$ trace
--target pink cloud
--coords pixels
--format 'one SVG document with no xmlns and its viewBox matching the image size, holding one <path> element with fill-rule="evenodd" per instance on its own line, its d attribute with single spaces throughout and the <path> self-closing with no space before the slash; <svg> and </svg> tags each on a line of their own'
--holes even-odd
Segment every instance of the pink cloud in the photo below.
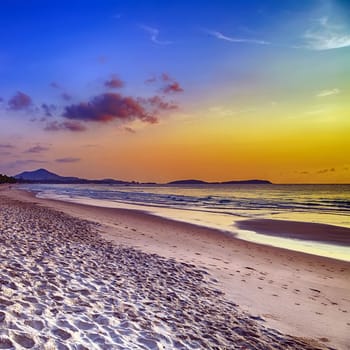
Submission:
<svg viewBox="0 0 350 350">
<path fill-rule="evenodd" d="M 163 92 L 166 93 L 174 93 L 183 92 L 184 90 L 179 84 L 179 83 L 175 81 L 168 84 L 164 87 L 162 89 Z"/>
<path fill-rule="evenodd" d="M 31 97 L 26 94 L 22 92 L 18 91 L 8 102 L 9 108 L 12 110 L 20 110 L 25 109 L 31 106 L 32 105 L 32 101 Z"/>
<path fill-rule="evenodd" d="M 168 73 L 163 72 L 158 78 L 154 76 L 146 80 L 145 83 L 153 83 L 157 81 L 157 80 L 163 83 L 167 84 L 161 88 L 160 91 L 167 94 L 168 93 L 174 93 L 183 92 L 184 90 L 176 80 L 171 77 Z"/>
<path fill-rule="evenodd" d="M 151 106 L 156 108 L 157 111 L 168 110 L 174 110 L 178 108 L 178 104 L 177 106 L 174 102 L 170 102 L 166 101 L 161 97 L 157 95 L 154 96 L 149 98 L 148 97 L 147 101 Z"/>
<path fill-rule="evenodd" d="M 125 83 L 122 80 L 115 76 L 114 76 L 109 80 L 105 81 L 104 86 L 111 89 L 118 89 L 124 87 Z"/>
</svg>

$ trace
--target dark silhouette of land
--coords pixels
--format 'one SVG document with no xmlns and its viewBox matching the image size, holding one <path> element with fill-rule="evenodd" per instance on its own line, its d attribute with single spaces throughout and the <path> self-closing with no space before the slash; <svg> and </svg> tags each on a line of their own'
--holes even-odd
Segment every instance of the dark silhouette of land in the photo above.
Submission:
<svg viewBox="0 0 350 350">
<path fill-rule="evenodd" d="M 0 174 L 0 184 L 3 183 L 16 183 L 16 179 L 13 177 L 8 176 L 6 175 Z"/>
<path fill-rule="evenodd" d="M 110 184 L 131 185 L 135 184 L 150 185 L 157 185 L 157 183 L 142 183 L 135 181 L 127 181 L 111 179 L 105 179 L 97 180 L 85 179 L 77 177 L 71 177 L 61 176 L 42 168 L 32 171 L 26 171 L 16 175 L 14 177 L 18 182 L 35 183 L 44 183 L 67 184 L 85 184 L 89 183 L 98 184 Z M 167 183 L 166 185 L 219 185 L 252 184 L 271 184 L 271 182 L 266 180 L 256 180 L 258 179 L 235 181 L 237 180 L 222 182 L 208 182 L 200 180 L 192 179 L 187 180 L 178 180 Z"/>
<path fill-rule="evenodd" d="M 256 179 L 248 180 L 235 180 L 223 182 L 206 182 L 206 181 L 190 179 L 191 180 L 178 180 L 167 183 L 170 185 L 202 185 L 200 184 L 206 185 L 210 184 L 211 185 L 215 185 L 219 184 L 219 185 L 240 184 L 272 184 L 270 181 L 266 180 L 260 180 Z"/>
</svg>

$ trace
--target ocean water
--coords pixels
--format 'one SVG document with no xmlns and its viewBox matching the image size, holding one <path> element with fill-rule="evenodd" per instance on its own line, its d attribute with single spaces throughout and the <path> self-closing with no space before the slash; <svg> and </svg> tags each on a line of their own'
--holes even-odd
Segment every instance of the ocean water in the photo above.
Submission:
<svg viewBox="0 0 350 350">
<path fill-rule="evenodd" d="M 20 187 L 35 192 L 38 197 L 47 198 L 90 205 L 141 210 L 160 216 L 179 221 L 183 221 L 218 229 L 233 234 L 239 238 L 264 244 L 350 261 L 350 247 L 340 246 L 313 241 L 282 238 L 260 234 L 256 232 L 238 229 L 235 225 L 238 220 L 263 218 L 328 224 L 350 228 L 350 185 L 183 185 L 179 186 L 161 185 L 97 185 L 93 184 L 75 185 L 28 184 Z"/>
</svg>

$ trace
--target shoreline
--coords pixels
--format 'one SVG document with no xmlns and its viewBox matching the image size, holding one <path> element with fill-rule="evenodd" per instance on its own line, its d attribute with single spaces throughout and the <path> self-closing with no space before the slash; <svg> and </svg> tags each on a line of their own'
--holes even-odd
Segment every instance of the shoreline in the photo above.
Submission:
<svg viewBox="0 0 350 350">
<path fill-rule="evenodd" d="M 240 237 L 239 232 L 230 231 L 217 227 L 211 227 L 191 222 L 178 220 L 175 218 L 159 215 L 143 209 L 98 206 L 96 205 L 50 198 L 37 197 L 36 192 L 20 189 L 14 187 L 11 192 L 16 191 L 15 198 L 22 200 L 39 203 L 48 206 L 52 203 L 52 208 L 56 209 L 58 207 L 65 212 L 69 213 L 66 207 L 80 209 L 74 214 L 78 215 L 80 210 L 101 213 L 105 212 L 116 213 L 126 217 L 126 219 L 136 217 L 146 221 L 165 223 L 176 226 L 184 230 L 193 228 L 201 232 L 209 233 L 214 237 L 218 237 L 222 236 L 230 240 L 246 243 L 255 247 L 264 247 L 273 251 L 284 251 L 298 255 L 320 259 L 342 262 L 350 265 L 350 260 L 344 260 L 297 250 L 289 249 L 285 247 L 276 246 L 250 240 Z M 332 243 L 336 242 L 340 247 L 344 246 L 346 247 L 350 246 L 350 228 L 346 227 L 327 224 L 311 223 L 299 221 L 275 219 L 242 219 L 234 221 L 233 228 L 256 231 L 254 233 L 275 237 L 296 240 L 320 243 Z M 321 229 L 321 240 L 311 240 Z M 335 232 L 336 238 L 332 240 L 332 237 Z M 301 238 L 304 234 L 306 238 Z M 80 215 L 83 220 L 84 217 Z"/>
<path fill-rule="evenodd" d="M 181 213 L 171 214 L 167 212 L 162 212 L 153 211 L 154 206 L 125 204 L 125 207 L 109 205 L 109 201 L 102 201 L 102 204 L 86 201 L 78 201 L 37 196 L 41 192 L 29 191 L 25 189 L 19 191 L 24 191 L 38 199 L 75 204 L 79 205 L 130 212 L 136 214 L 142 214 L 149 216 L 161 218 L 173 222 L 177 224 L 182 223 L 201 228 L 211 230 L 229 237 L 264 246 L 287 250 L 341 261 L 350 262 L 350 227 L 330 224 L 300 221 L 285 219 L 276 219 L 266 218 L 258 219 L 252 218 L 230 217 L 228 222 L 224 225 L 213 224 L 213 221 L 204 222 L 195 215 L 190 217 L 184 208 L 184 216 L 180 217 Z M 168 210 L 182 210 L 177 208 L 168 208 Z M 209 216 L 214 213 L 208 213 Z"/>
<path fill-rule="evenodd" d="M 348 349 L 350 325 L 348 321 L 350 310 L 350 301 L 348 297 L 350 290 L 350 264 L 342 261 L 310 255 L 253 243 L 230 237 L 213 229 L 208 229 L 190 224 L 177 222 L 140 212 L 134 212 L 130 210 L 102 208 L 38 198 L 31 194 L 14 189 L 10 191 L 3 187 L 0 192 L 4 195 L 18 200 L 54 209 L 84 220 L 90 220 L 99 224 L 99 234 L 104 238 L 116 244 L 136 248 L 148 254 L 157 254 L 167 259 L 174 259 L 179 262 L 191 264 L 201 269 L 207 269 L 212 279 L 217 281 L 218 287 L 224 292 L 227 299 L 239 305 L 244 310 L 263 319 L 264 324 L 295 336 L 316 339 L 328 346 L 334 346 L 340 349 Z M 303 318 L 299 318 L 302 310 Z"/>
</svg>

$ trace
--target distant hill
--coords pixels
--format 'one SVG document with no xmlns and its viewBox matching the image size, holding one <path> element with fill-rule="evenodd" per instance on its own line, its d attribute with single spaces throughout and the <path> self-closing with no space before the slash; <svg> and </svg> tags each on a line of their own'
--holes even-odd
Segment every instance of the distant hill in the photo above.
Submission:
<svg viewBox="0 0 350 350">
<path fill-rule="evenodd" d="M 242 180 L 238 181 L 236 180 L 224 182 L 218 183 L 221 184 L 273 184 L 270 181 L 266 180 L 253 179 L 251 180 Z"/>
<path fill-rule="evenodd" d="M 171 185 L 175 185 L 192 184 L 208 184 L 207 182 L 199 180 L 191 179 L 187 180 L 178 180 L 167 183 Z"/>
<path fill-rule="evenodd" d="M 155 183 L 141 183 L 133 181 L 126 181 L 111 179 L 94 180 L 75 177 L 67 177 L 56 174 L 45 169 L 41 168 L 33 171 L 26 171 L 16 175 L 14 177 L 18 182 L 41 183 L 75 184 L 86 184 L 90 183 L 97 184 L 109 184 L 132 185 L 142 184 L 143 185 L 158 185 Z M 184 180 L 178 180 L 167 183 L 167 185 L 206 185 L 208 184 L 213 185 L 248 184 L 271 184 L 271 182 L 266 180 L 260 180 L 256 179 L 250 180 L 219 182 L 206 182 L 201 180 L 191 179 Z"/>
<path fill-rule="evenodd" d="M 168 183 L 168 185 L 199 185 L 203 184 L 218 185 L 242 184 L 272 184 L 270 181 L 266 180 L 253 179 L 251 180 L 235 180 L 223 182 L 207 182 L 200 180 L 191 179 L 189 180 L 179 180 L 173 181 Z"/>
<path fill-rule="evenodd" d="M 80 179 L 76 177 L 64 177 L 51 172 L 45 169 L 38 169 L 34 171 L 26 171 L 21 173 L 14 176 L 17 180 L 21 181 L 40 182 L 56 182 L 60 183 L 67 182 L 76 182 L 83 179 Z"/>
<path fill-rule="evenodd" d="M 84 179 L 76 177 L 67 177 L 58 175 L 47 170 L 43 168 L 32 171 L 26 171 L 21 173 L 14 176 L 15 179 L 20 182 L 41 183 L 63 183 L 67 184 L 71 183 L 82 184 L 86 183 L 113 184 L 129 184 L 129 182 L 118 180 L 111 179 L 97 180 L 92 180 Z"/>
</svg>

